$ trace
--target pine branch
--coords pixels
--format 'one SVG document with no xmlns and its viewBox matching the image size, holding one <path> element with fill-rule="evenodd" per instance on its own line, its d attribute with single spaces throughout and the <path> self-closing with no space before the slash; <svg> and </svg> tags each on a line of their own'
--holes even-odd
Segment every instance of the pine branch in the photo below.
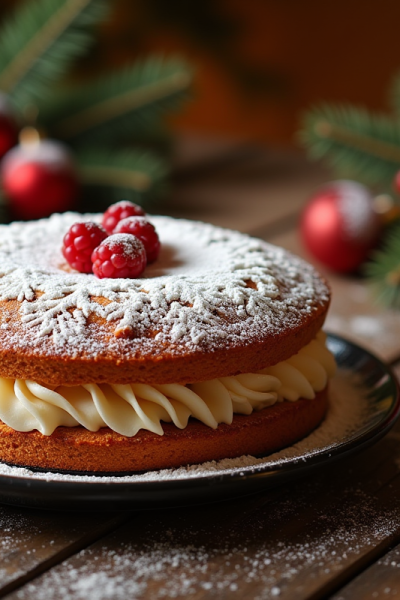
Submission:
<svg viewBox="0 0 400 600">
<path fill-rule="evenodd" d="M 14 103 L 22 109 L 27 105 L 40 101 L 48 92 L 48 87 L 63 76 L 73 60 L 86 50 L 92 39 L 87 28 L 104 17 L 107 5 L 105 0 L 35 0 L 22 6 L 0 30 L 0 90 L 9 94 Z"/>
<path fill-rule="evenodd" d="M 158 195 L 164 190 L 167 167 L 163 160 L 151 153 L 130 149 L 117 150 L 111 149 L 106 150 L 86 149 L 77 154 L 76 158 L 81 180 L 84 185 L 113 187 L 121 191 L 130 190 L 142 196 L 151 197 Z"/>
<path fill-rule="evenodd" d="M 400 308 L 400 222 L 391 227 L 385 237 L 385 242 L 382 249 L 373 253 L 370 262 L 365 265 L 365 272 L 371 283 L 379 302 L 389 307 L 396 308 Z"/>
<path fill-rule="evenodd" d="M 326 159 L 340 176 L 352 176 L 368 185 L 379 185 L 381 189 L 388 189 L 400 167 L 400 122 L 383 115 L 373 115 L 363 109 L 346 106 L 321 105 L 305 114 L 303 122 L 303 128 L 299 135 L 302 143 L 308 150 L 310 157 L 314 159 Z"/>
<path fill-rule="evenodd" d="M 187 95 L 192 76 L 186 64 L 178 59 L 164 59 L 153 57 L 123 69 L 117 73 L 102 78 L 96 82 L 88 84 L 68 93 L 63 93 L 63 101 L 54 103 L 44 114 L 46 120 L 45 125 L 57 136 L 71 143 L 107 141 L 118 140 L 136 132 L 150 131 L 160 126 L 162 117 L 165 112 L 179 107 L 182 101 Z"/>
</svg>

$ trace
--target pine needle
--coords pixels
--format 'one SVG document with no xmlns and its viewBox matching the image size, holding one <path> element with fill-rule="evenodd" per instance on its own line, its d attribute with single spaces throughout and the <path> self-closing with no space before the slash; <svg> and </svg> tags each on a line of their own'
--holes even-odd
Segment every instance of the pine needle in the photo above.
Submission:
<svg viewBox="0 0 400 600">
<path fill-rule="evenodd" d="M 12 100 L 23 109 L 27 105 L 40 101 L 48 92 L 48 87 L 63 76 L 74 59 L 85 52 L 92 38 L 87 28 L 105 16 L 106 0 L 35 0 L 24 5 L 5 23 L 0 31 L 0 90 L 9 94 Z"/>
<path fill-rule="evenodd" d="M 46 125 L 58 136 L 73 144 L 78 141 L 91 142 L 126 138 L 127 132 L 136 133 L 151 130 L 160 126 L 162 117 L 165 112 L 178 107 L 186 96 L 191 82 L 191 74 L 186 64 L 182 60 L 153 57 L 125 68 L 117 73 L 103 77 L 96 82 L 82 86 L 72 92 L 63 94 L 63 102 L 54 104 L 46 113 Z"/>
<path fill-rule="evenodd" d="M 340 176 L 353 176 L 369 185 L 390 185 L 399 168 L 400 162 L 400 122 L 384 115 L 374 115 L 363 109 L 350 106 L 340 106 L 322 105 L 308 112 L 305 116 L 303 122 L 303 128 L 299 135 L 301 141 L 308 150 L 311 157 L 315 159 L 326 159 Z"/>
<path fill-rule="evenodd" d="M 113 187 L 122 190 L 132 190 L 142 195 L 156 196 L 162 191 L 167 170 L 165 162 L 150 152 L 130 149 L 117 150 L 113 149 L 87 149 L 77 154 L 77 161 L 80 174 L 80 178 L 85 185 Z"/>
</svg>

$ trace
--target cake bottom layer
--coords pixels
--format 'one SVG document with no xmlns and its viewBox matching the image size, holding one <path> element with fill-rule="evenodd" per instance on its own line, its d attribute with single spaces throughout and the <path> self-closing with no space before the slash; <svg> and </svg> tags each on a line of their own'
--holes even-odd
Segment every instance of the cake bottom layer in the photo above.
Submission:
<svg viewBox="0 0 400 600">
<path fill-rule="evenodd" d="M 295 402 L 284 401 L 248 415 L 234 415 L 232 425 L 221 424 L 214 430 L 195 420 L 190 420 L 188 426 L 182 430 L 169 423 L 163 424 L 164 436 L 144 430 L 129 438 L 114 432 L 106 427 L 92 433 L 82 427 L 58 427 L 51 436 L 46 436 L 37 431 L 17 432 L 0 421 L 0 460 L 12 465 L 56 471 L 106 473 L 125 473 L 177 467 L 246 455 L 262 456 L 281 449 L 294 443 L 307 435 L 320 424 L 326 413 L 328 405 L 328 392 L 326 388 L 311 399 L 301 399 Z"/>
</svg>

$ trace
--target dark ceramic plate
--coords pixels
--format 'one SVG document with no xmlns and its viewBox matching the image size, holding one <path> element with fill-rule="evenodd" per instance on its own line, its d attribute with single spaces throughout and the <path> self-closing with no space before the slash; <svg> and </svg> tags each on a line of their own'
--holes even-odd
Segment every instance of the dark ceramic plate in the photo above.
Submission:
<svg viewBox="0 0 400 600">
<path fill-rule="evenodd" d="M 399 414 L 399 397 L 397 381 L 387 365 L 365 350 L 335 335 L 328 335 L 328 343 L 337 360 L 339 370 L 331 385 L 332 407 L 324 423 L 310 436 L 296 445 L 282 452 L 264 458 L 244 461 L 239 466 L 237 460 L 223 462 L 207 468 L 197 467 L 121 477 L 77 476 L 39 473 L 13 467 L 0 466 L 0 502 L 16 505 L 54 509 L 100 510 L 146 508 L 221 500 L 227 497 L 243 495 L 275 486 L 306 474 L 311 470 L 362 449 L 376 442 L 391 428 Z"/>
</svg>

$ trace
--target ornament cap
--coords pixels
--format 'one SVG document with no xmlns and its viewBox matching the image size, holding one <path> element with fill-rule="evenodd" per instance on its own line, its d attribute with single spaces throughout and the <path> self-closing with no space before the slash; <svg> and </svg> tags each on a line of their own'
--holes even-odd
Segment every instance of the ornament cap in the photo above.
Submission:
<svg viewBox="0 0 400 600">
<path fill-rule="evenodd" d="M 41 136 L 39 131 L 35 127 L 27 126 L 22 129 L 19 134 L 19 141 L 20 145 L 25 147 L 32 144 L 39 145 L 41 140 Z"/>
</svg>

